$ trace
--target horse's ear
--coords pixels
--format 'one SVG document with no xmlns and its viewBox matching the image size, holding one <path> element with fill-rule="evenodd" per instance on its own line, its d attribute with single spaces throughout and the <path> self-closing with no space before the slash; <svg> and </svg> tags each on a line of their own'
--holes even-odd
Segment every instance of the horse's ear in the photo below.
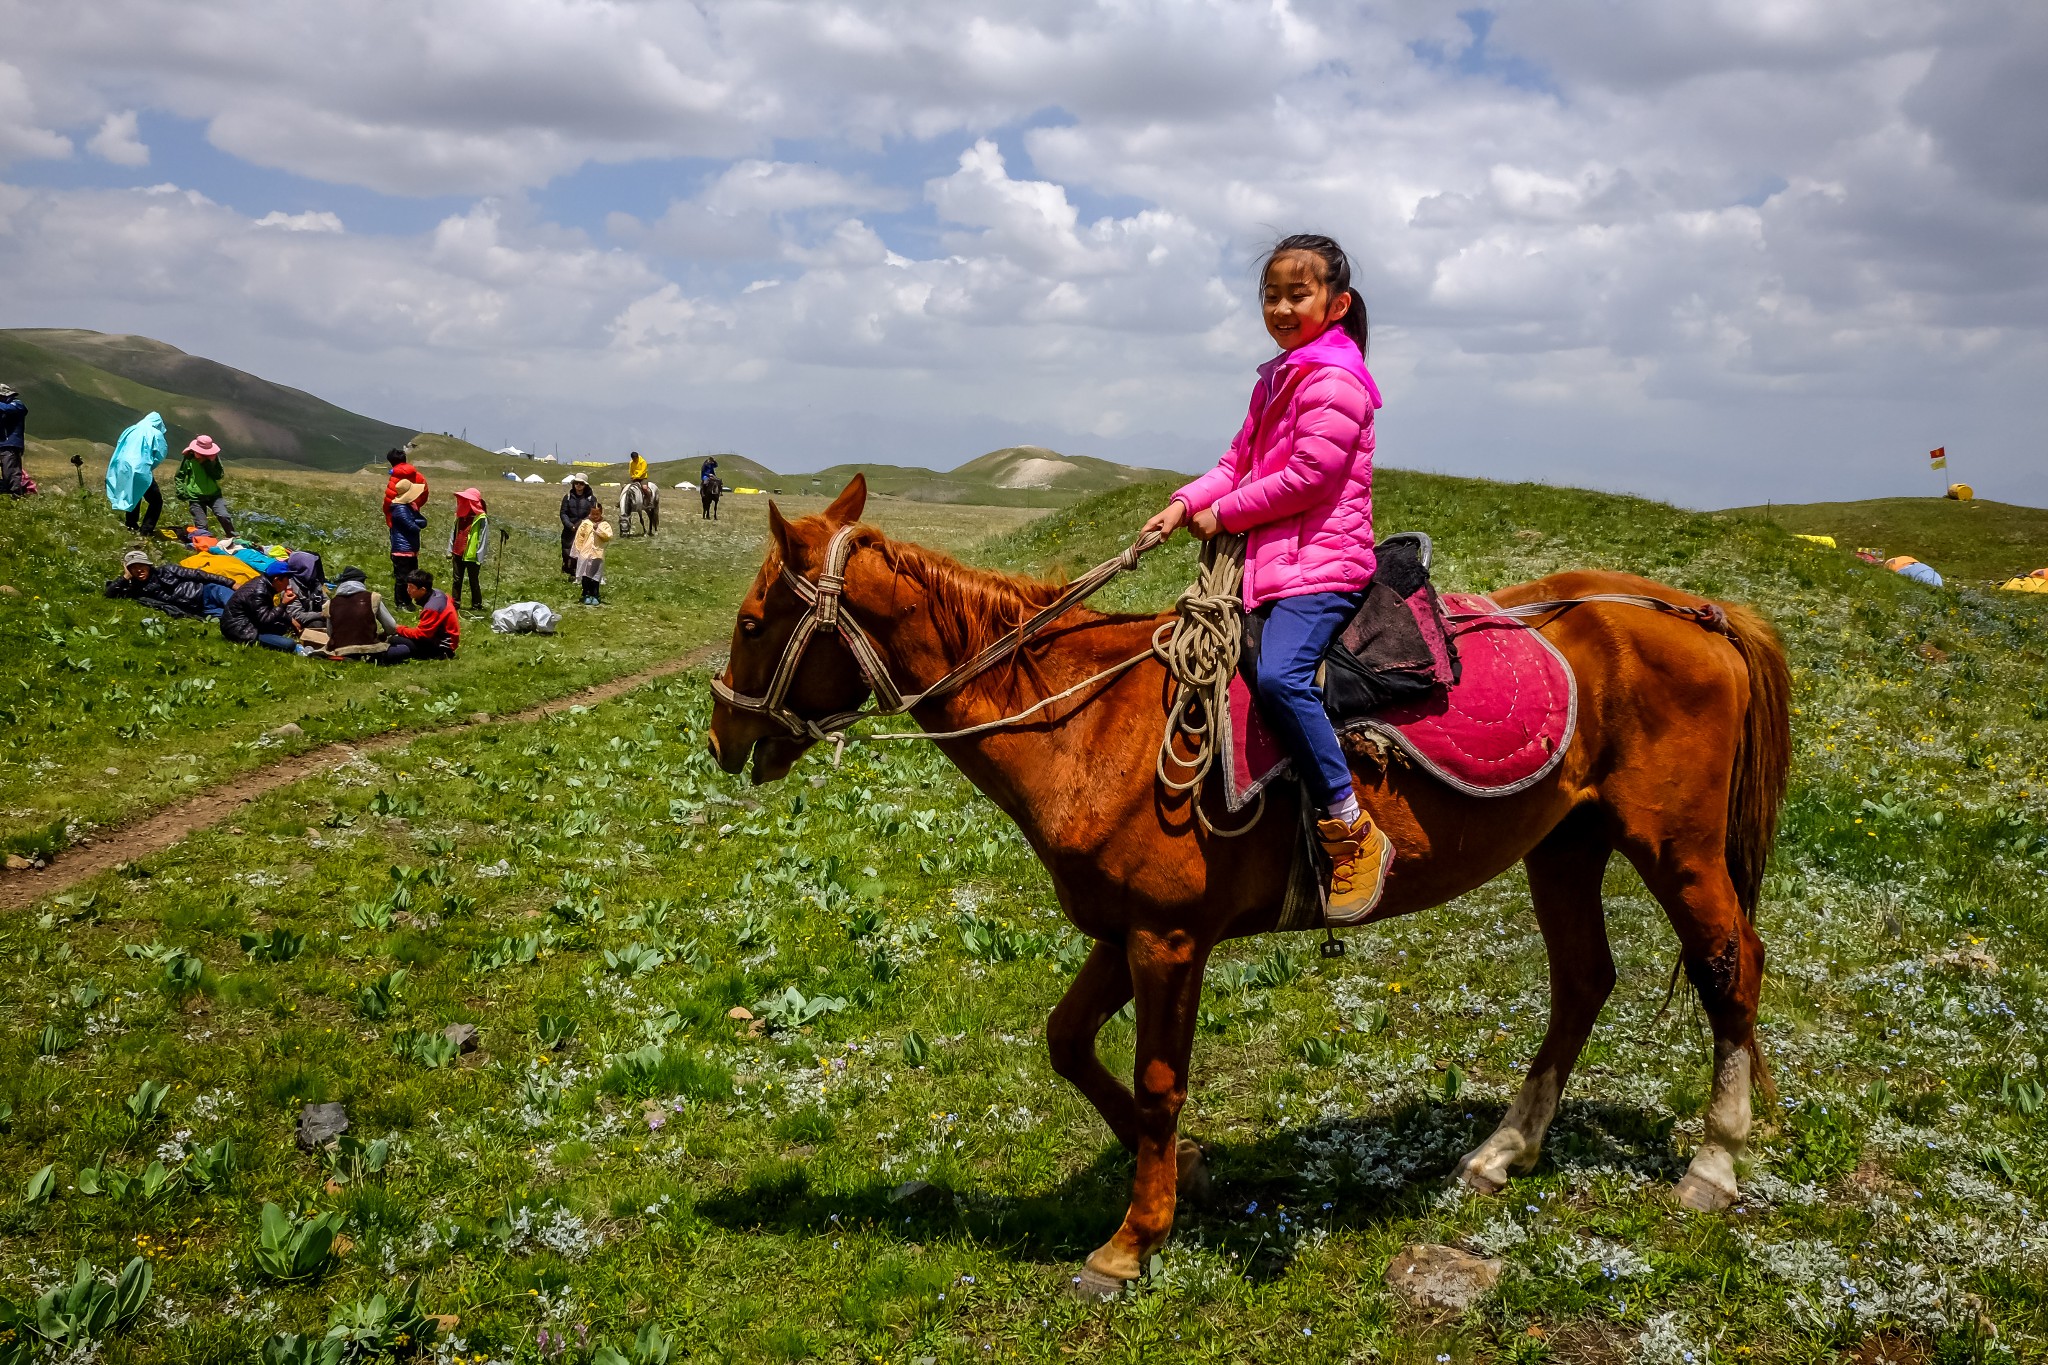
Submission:
<svg viewBox="0 0 2048 1365">
<path fill-rule="evenodd" d="M 768 521 L 770 533 L 778 553 L 786 563 L 790 557 L 790 526 L 772 498 L 768 506 Z"/>
<path fill-rule="evenodd" d="M 849 483 L 823 514 L 828 524 L 835 526 L 849 525 L 858 521 L 864 509 L 867 493 L 867 488 L 864 473 L 856 472 Z"/>
</svg>

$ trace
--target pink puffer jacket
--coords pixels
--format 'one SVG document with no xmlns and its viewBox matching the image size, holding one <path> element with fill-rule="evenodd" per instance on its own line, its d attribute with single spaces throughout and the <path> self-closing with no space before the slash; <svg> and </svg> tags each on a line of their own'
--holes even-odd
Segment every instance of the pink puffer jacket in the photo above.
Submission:
<svg viewBox="0 0 2048 1365">
<path fill-rule="evenodd" d="M 1248 611 L 1272 600 L 1315 593 L 1359 591 L 1369 584 L 1376 567 L 1371 511 L 1372 458 L 1375 447 L 1373 413 L 1382 401 L 1355 341 L 1334 327 L 1312 342 L 1261 365 L 1245 423 L 1218 466 L 1175 493 L 1192 514 L 1213 507 L 1225 531 L 1248 533 L 1243 593 Z"/>
</svg>

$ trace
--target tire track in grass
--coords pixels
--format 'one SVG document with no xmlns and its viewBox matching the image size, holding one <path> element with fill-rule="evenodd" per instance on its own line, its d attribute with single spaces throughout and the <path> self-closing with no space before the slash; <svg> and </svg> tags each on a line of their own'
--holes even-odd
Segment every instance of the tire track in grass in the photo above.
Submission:
<svg viewBox="0 0 2048 1365">
<path fill-rule="evenodd" d="M 412 728 L 355 740 L 331 742 L 234 777 L 231 782 L 191 795 L 153 813 L 102 831 L 57 853 L 43 868 L 8 871 L 0 881 L 0 911 L 20 910 L 108 870 L 172 846 L 194 832 L 220 822 L 236 810 L 276 790 L 339 767 L 358 756 L 391 750 L 430 736 L 454 734 L 485 725 L 535 722 L 577 706 L 590 706 L 616 698 L 643 685 L 704 664 L 720 652 L 722 645 L 704 645 L 644 670 L 483 721 L 469 720 L 446 726 Z"/>
</svg>

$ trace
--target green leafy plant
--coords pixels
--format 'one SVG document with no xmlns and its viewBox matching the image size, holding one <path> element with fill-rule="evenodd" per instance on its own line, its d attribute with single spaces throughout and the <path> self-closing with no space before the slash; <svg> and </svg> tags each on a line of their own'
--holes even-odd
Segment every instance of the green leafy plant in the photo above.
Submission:
<svg viewBox="0 0 2048 1365">
<path fill-rule="evenodd" d="M 392 907 L 386 902 L 356 902 L 348 912 L 351 924 L 358 928 L 379 932 L 388 930 L 394 926 L 395 919 Z"/>
<path fill-rule="evenodd" d="M 417 1354 L 431 1347 L 438 1330 L 438 1321 L 419 1312 L 416 1282 L 400 1297 L 388 1299 L 381 1292 L 368 1299 L 335 1306 L 330 1315 L 330 1325 L 322 1344 L 339 1344 L 343 1361 L 383 1359 Z"/>
<path fill-rule="evenodd" d="M 205 965 L 202 959 L 181 951 L 163 961 L 161 972 L 161 985 L 165 992 L 175 999 L 182 999 L 205 989 Z"/>
<path fill-rule="evenodd" d="M 392 1149 L 389 1139 L 379 1138 L 366 1142 L 353 1133 L 345 1132 L 325 1150 L 325 1161 L 331 1180 L 340 1185 L 359 1184 L 371 1177 L 381 1175 L 388 1164 Z"/>
<path fill-rule="evenodd" d="M 260 1270 L 273 1279 L 287 1282 L 320 1276 L 329 1266 L 334 1258 L 333 1244 L 343 1225 L 344 1215 L 337 1210 L 295 1219 L 274 1203 L 266 1202 L 261 1209 L 258 1238 L 252 1259 Z"/>
<path fill-rule="evenodd" d="M 154 1274 L 145 1258 L 138 1256 L 130 1260 L 117 1278 L 106 1278 L 87 1258 L 77 1262 L 72 1280 L 48 1290 L 28 1305 L 0 1297 L 0 1358 L 12 1365 L 33 1359 L 32 1343 L 37 1339 L 66 1354 L 109 1336 L 123 1332 L 139 1318 L 151 1292 Z"/>
<path fill-rule="evenodd" d="M 209 1191 L 217 1191 L 225 1187 L 231 1178 L 237 1166 L 235 1150 L 231 1139 L 223 1138 L 210 1146 L 196 1150 L 187 1160 L 186 1175 L 197 1187 Z"/>
<path fill-rule="evenodd" d="M 1383 1001 L 1374 1000 L 1352 1015 L 1349 1021 L 1351 1027 L 1361 1034 L 1371 1036 L 1385 1032 L 1390 1027 L 1391 1017 L 1388 1008 Z"/>
<path fill-rule="evenodd" d="M 266 1339 L 258 1350 L 262 1365 L 342 1365 L 346 1342 L 336 1337 L 278 1333 Z"/>
<path fill-rule="evenodd" d="M 161 1115 L 164 1101 L 168 1094 L 169 1087 L 164 1084 L 145 1080 L 140 1083 L 136 1091 L 122 1103 L 137 1127 L 143 1127 L 157 1120 Z"/>
<path fill-rule="evenodd" d="M 917 1030 L 911 1029 L 904 1034 L 900 1045 L 901 1055 L 906 1063 L 915 1067 L 923 1067 L 929 1059 L 930 1049 L 928 1042 Z"/>
<path fill-rule="evenodd" d="M 302 953 L 305 941 L 304 936 L 281 927 L 274 927 L 266 934 L 261 936 L 245 933 L 239 936 L 240 947 L 252 960 L 271 963 L 283 963 L 291 961 Z"/>
<path fill-rule="evenodd" d="M 395 1051 L 429 1070 L 441 1069 L 453 1064 L 460 1054 L 459 1044 L 441 1032 L 429 1030 L 400 1036 L 395 1045 Z"/>
<path fill-rule="evenodd" d="M 560 1015 L 540 1014 L 536 1022 L 537 1036 L 544 1047 L 551 1051 L 559 1050 L 571 1042 L 577 1034 L 578 1022 L 574 1017 Z"/>
<path fill-rule="evenodd" d="M 48 1024 L 38 1034 L 36 1043 L 38 1054 L 46 1057 L 59 1055 L 75 1045 L 76 1038 L 62 1030 L 55 1024 Z"/>
<path fill-rule="evenodd" d="M 794 986 L 789 986 L 781 995 L 766 997 L 755 1004 L 753 1013 L 770 1028 L 793 1029 L 809 1024 L 824 1014 L 845 1010 L 848 1003 L 844 998 L 823 995 L 807 997 Z"/>
<path fill-rule="evenodd" d="M 622 1350 L 602 1341 L 591 1353 L 589 1365 L 669 1365 L 674 1343 L 655 1323 L 648 1323 L 640 1328 L 630 1344 Z"/>
<path fill-rule="evenodd" d="M 1342 1054 L 1336 1042 L 1324 1037 L 1314 1036 L 1301 1041 L 1296 1050 L 1297 1055 L 1312 1067 L 1325 1068 L 1334 1065 Z"/>
<path fill-rule="evenodd" d="M 107 996 L 105 989 L 95 982 L 90 980 L 73 983 L 69 991 L 73 1004 L 82 1011 L 90 1011 Z"/>
<path fill-rule="evenodd" d="M 665 964 L 667 960 L 664 955 L 650 947 L 636 943 L 616 951 L 607 949 L 603 953 L 607 971 L 615 975 L 632 976 L 641 975 L 654 970 Z"/>
<path fill-rule="evenodd" d="M 24 1190 L 21 1202 L 26 1206 L 33 1207 L 46 1204 L 56 1189 L 55 1164 L 46 1164 L 31 1177 Z"/>
<path fill-rule="evenodd" d="M 381 1020 L 390 1017 L 407 974 L 406 969 L 400 968 L 387 973 L 362 987 L 357 994 L 357 1009 L 366 1019 Z"/>
</svg>

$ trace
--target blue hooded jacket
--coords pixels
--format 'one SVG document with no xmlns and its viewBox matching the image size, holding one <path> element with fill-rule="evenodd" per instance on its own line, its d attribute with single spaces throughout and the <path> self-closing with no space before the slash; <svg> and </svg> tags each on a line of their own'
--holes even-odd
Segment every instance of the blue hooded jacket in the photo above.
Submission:
<svg viewBox="0 0 2048 1365">
<path fill-rule="evenodd" d="M 153 411 L 121 433 L 108 464 L 105 483 L 106 496 L 113 509 L 124 513 L 133 509 L 142 501 L 145 491 L 152 481 L 155 466 L 167 458 L 168 451 L 165 425 L 159 413 Z"/>
</svg>

